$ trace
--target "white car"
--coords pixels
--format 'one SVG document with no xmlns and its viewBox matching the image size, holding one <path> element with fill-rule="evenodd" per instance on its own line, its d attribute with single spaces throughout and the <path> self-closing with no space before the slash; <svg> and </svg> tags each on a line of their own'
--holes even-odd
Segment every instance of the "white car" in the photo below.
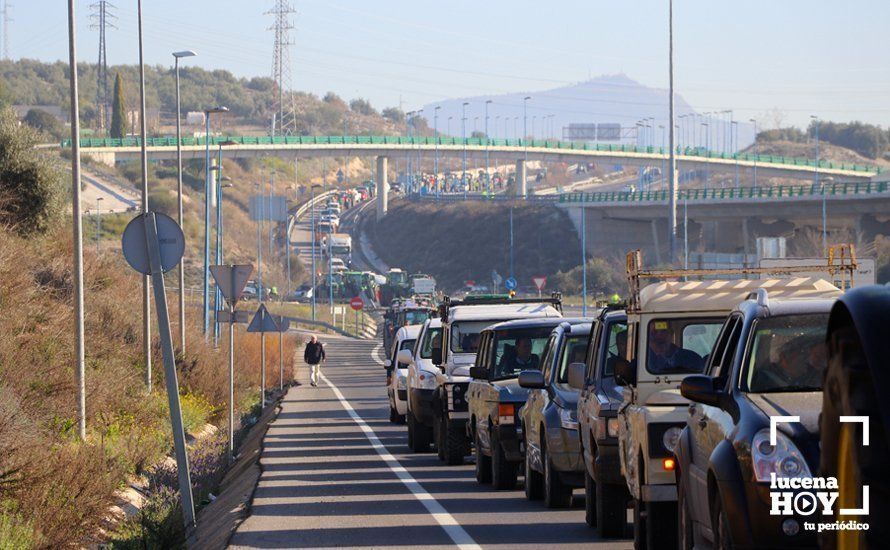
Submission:
<svg viewBox="0 0 890 550">
<path fill-rule="evenodd" d="M 412 355 L 416 341 L 421 329 L 421 325 L 408 325 L 399 329 L 396 334 L 388 357 L 384 362 L 384 366 L 387 370 L 387 392 L 390 409 L 390 422 L 401 424 L 405 422 L 405 417 L 407 410 L 407 379 L 408 361 Z"/>
<path fill-rule="evenodd" d="M 332 258 L 330 261 L 330 266 L 331 272 L 335 273 L 342 272 L 347 270 L 347 266 L 342 258 Z"/>
<path fill-rule="evenodd" d="M 434 364 L 432 358 L 433 348 L 441 348 L 441 337 L 442 326 L 440 318 L 432 318 L 424 321 L 411 361 L 408 366 L 407 379 L 408 391 L 408 415 L 414 417 L 413 425 L 417 427 L 423 414 L 431 414 L 433 407 L 432 403 L 438 386 L 437 376 L 440 372 L 439 368 Z M 408 445 L 410 449 L 414 449 L 414 430 L 409 430 L 409 438 Z"/>
</svg>

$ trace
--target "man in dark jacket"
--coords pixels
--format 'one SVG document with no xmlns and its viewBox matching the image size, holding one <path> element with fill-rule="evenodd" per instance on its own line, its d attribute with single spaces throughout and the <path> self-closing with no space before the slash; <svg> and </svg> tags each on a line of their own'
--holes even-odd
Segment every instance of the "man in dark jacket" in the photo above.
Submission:
<svg viewBox="0 0 890 550">
<path fill-rule="evenodd" d="M 326 356 L 323 344 L 318 341 L 317 337 L 313 335 L 307 344 L 304 353 L 304 360 L 310 367 L 310 382 L 311 386 L 316 387 L 320 370 L 320 364 L 324 363 Z"/>
</svg>

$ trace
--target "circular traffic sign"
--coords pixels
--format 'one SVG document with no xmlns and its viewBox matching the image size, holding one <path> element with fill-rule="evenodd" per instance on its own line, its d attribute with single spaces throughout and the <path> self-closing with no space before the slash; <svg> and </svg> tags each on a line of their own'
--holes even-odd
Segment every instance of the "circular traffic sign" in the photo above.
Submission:
<svg viewBox="0 0 890 550">
<path fill-rule="evenodd" d="M 149 216 L 153 214 L 157 234 L 161 268 L 162 272 L 168 272 L 179 264 L 184 253 L 184 235 L 177 222 L 167 215 L 159 212 L 151 212 L 138 215 L 129 222 L 122 235 L 122 251 L 127 262 L 136 271 L 147 275 L 151 274 L 151 270 L 146 231 L 146 222 L 150 220 Z"/>
<path fill-rule="evenodd" d="M 354 310 L 358 311 L 363 309 L 364 303 L 361 297 L 357 296 L 351 299 L 349 303 L 350 307 Z"/>
<path fill-rule="evenodd" d="M 507 290 L 512 290 L 516 289 L 517 285 L 517 282 L 515 278 L 511 276 L 504 281 L 504 285 Z"/>
</svg>

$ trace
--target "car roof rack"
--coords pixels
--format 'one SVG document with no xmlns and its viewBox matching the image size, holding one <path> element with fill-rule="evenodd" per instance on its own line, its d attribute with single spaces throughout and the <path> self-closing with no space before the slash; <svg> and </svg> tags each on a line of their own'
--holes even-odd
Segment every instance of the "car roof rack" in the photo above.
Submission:
<svg viewBox="0 0 890 550">
<path fill-rule="evenodd" d="M 784 274 L 812 272 L 817 273 L 842 274 L 842 287 L 853 287 L 853 274 L 858 267 L 854 245 L 849 243 L 829 246 L 827 263 L 797 266 L 752 267 L 712 269 L 665 269 L 643 270 L 642 265 L 642 253 L 639 248 L 626 254 L 626 272 L 629 294 L 626 306 L 627 312 L 640 312 L 640 301 L 641 279 L 677 279 L 691 277 L 701 277 L 717 275 Z"/>
<path fill-rule="evenodd" d="M 445 295 L 439 307 L 439 315 L 443 323 L 448 321 L 448 312 L 450 308 L 465 305 L 495 305 L 518 304 L 548 304 L 552 305 L 562 314 L 562 296 L 561 292 L 553 292 L 549 298 L 512 298 L 508 295 L 484 295 L 468 296 L 461 300 L 452 300 L 450 296 Z"/>
</svg>

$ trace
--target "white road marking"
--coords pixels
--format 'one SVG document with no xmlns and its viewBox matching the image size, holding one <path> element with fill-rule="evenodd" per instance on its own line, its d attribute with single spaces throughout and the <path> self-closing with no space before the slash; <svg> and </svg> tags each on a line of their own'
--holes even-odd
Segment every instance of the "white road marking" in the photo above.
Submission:
<svg viewBox="0 0 890 550">
<path fill-rule="evenodd" d="M 331 381 L 321 374 L 320 379 L 330 387 L 333 392 L 349 415 L 362 430 L 374 449 L 392 471 L 426 509 L 459 548 L 468 550 L 481 548 L 460 525 L 431 494 L 426 491 L 386 448 L 373 430 L 352 407 L 340 391 Z"/>
<path fill-rule="evenodd" d="M 384 360 L 380 358 L 379 354 L 382 350 L 383 346 L 381 342 L 373 349 L 371 353 L 371 357 L 377 364 L 382 365 L 384 364 Z"/>
</svg>

